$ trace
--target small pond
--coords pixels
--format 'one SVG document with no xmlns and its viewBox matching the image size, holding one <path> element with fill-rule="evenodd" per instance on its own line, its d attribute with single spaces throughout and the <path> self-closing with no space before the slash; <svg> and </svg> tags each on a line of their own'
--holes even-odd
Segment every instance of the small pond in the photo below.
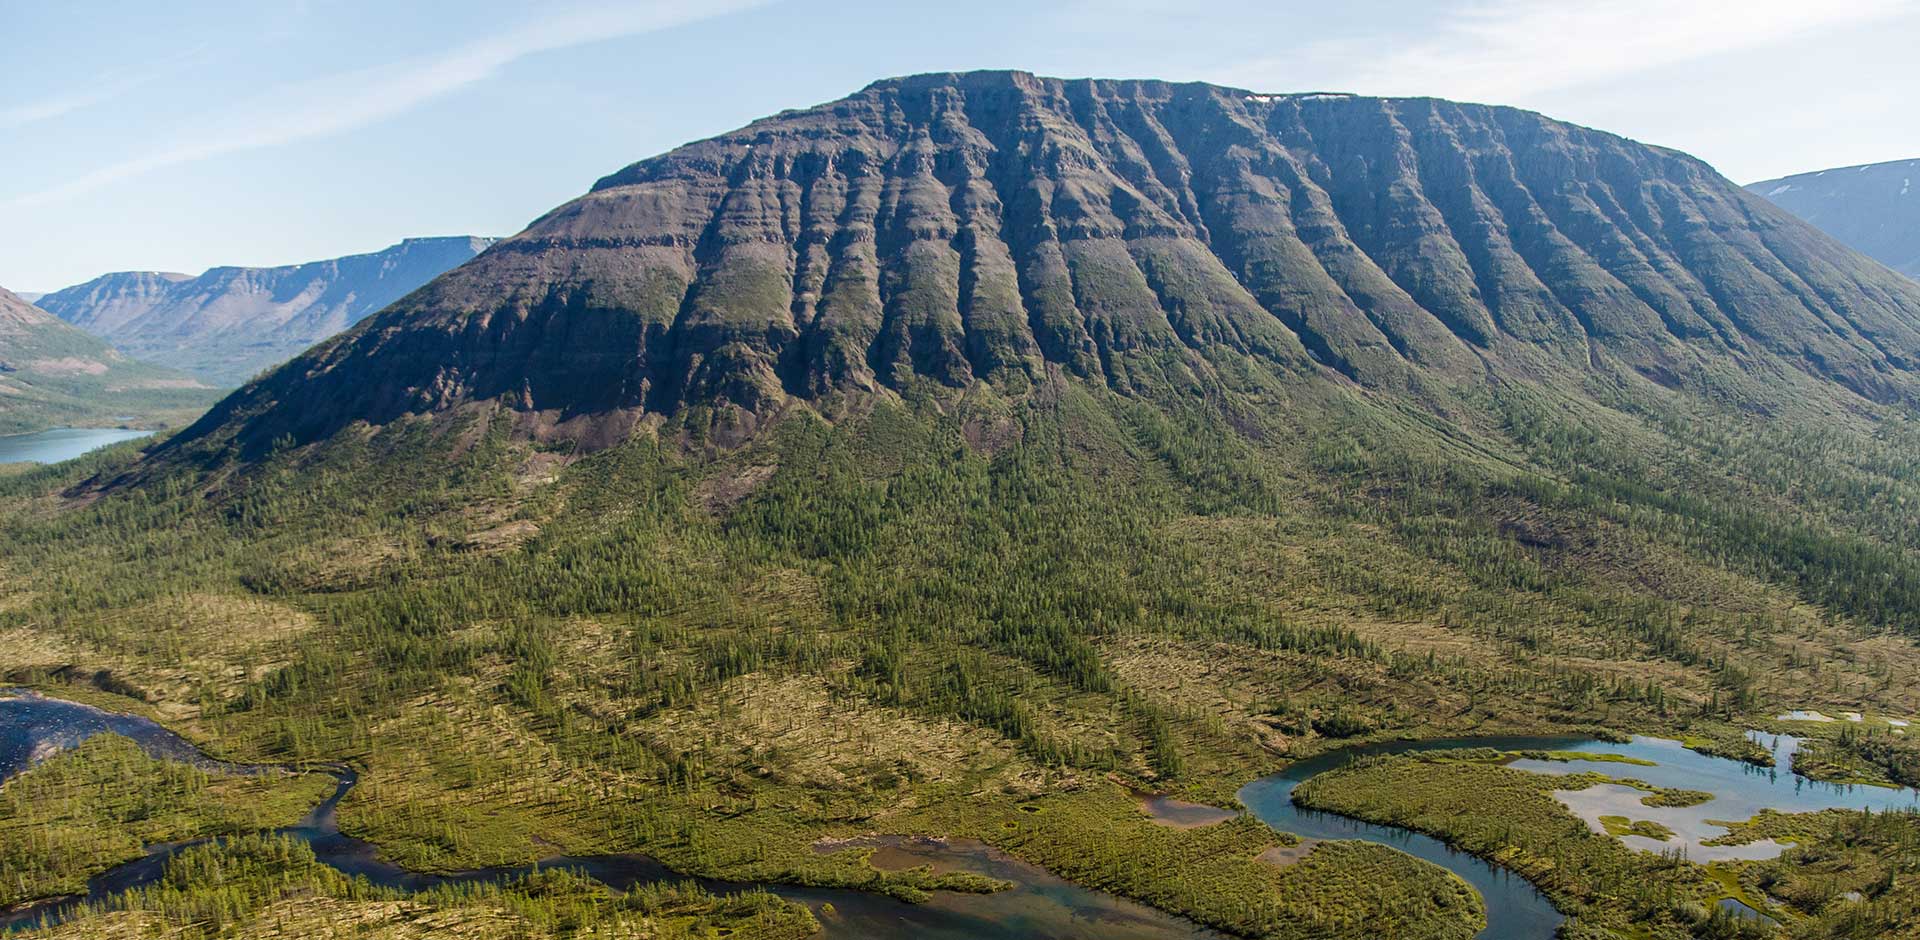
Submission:
<svg viewBox="0 0 1920 940">
<path fill-rule="evenodd" d="M 1302 761 L 1241 788 L 1239 800 L 1269 825 L 1309 840 L 1280 863 L 1327 839 L 1360 839 L 1389 845 L 1454 871 L 1485 897 L 1490 921 L 1480 940 L 1548 940 L 1564 917 L 1523 878 L 1425 835 L 1298 807 L 1290 796 L 1298 783 L 1358 756 L 1466 747 L 1567 751 L 1622 756 L 1651 764 L 1517 759 L 1510 767 L 1557 775 L 1591 770 L 1665 787 L 1707 790 L 1715 799 L 1683 809 L 1635 806 L 1628 816 L 1666 822 L 1684 839 L 1696 841 L 1722 832 L 1706 819 L 1745 820 L 1764 808 L 1799 813 L 1833 807 L 1886 809 L 1914 806 L 1920 797 L 1914 790 L 1823 784 L 1795 776 L 1789 769 L 1796 738 L 1754 734 L 1774 752 L 1774 767 L 1763 767 L 1700 754 L 1663 739 L 1637 738 L 1625 743 L 1563 737 L 1484 737 L 1384 743 L 1347 748 Z M 857 890 L 764 886 L 774 893 L 809 905 L 821 919 L 826 938 L 927 938 L 931 940 L 1213 940 L 1221 935 L 1146 906 L 1075 885 L 978 842 L 875 836 L 818 849 L 871 849 L 877 868 L 922 866 L 974 872 L 1015 883 L 1013 889 L 986 896 L 935 891 L 928 903 L 912 904 Z M 285 767 L 222 764 L 150 721 L 56 699 L 0 691 L 0 780 L 95 733 L 112 732 L 127 736 L 155 756 L 236 773 L 285 773 Z M 351 768 L 326 768 L 339 782 L 332 796 L 285 834 L 306 840 L 325 864 L 380 885 L 412 891 L 448 882 L 502 881 L 527 873 L 533 865 L 441 874 L 413 872 L 382 860 L 374 846 L 339 832 L 334 809 L 357 781 Z M 539 867 L 571 867 L 618 889 L 649 882 L 693 880 L 720 892 L 747 886 L 679 876 L 645 855 L 548 858 Z M 91 881 L 87 897 L 96 901 L 156 879 L 178 846 L 154 846 L 147 856 L 102 874 Z M 1171 824 L 1194 826 L 1231 813 L 1149 796 L 1145 807 Z M 0 916 L 0 930 L 59 916 L 68 899 Z M 1677 844 L 1627 836 L 1637 848 L 1674 848 Z"/>
</svg>

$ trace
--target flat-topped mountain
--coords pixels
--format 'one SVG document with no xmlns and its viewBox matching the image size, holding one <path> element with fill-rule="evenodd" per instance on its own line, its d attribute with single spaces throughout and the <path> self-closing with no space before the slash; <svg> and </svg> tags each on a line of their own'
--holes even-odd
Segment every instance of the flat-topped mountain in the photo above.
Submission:
<svg viewBox="0 0 1920 940">
<path fill-rule="evenodd" d="M 1507 108 L 1145 82 L 1065 81 L 1000 72 L 901 78 L 632 165 L 466 264 L 239 390 L 167 442 L 0 480 L 0 682 L 68 688 L 167 720 L 231 761 L 352 769 L 338 821 L 352 839 L 217 838 L 167 871 L 240 872 L 205 891 L 117 895 L 86 923 L 164 928 L 196 910 L 286 937 L 289 901 L 334 924 L 380 905 L 395 926 L 456 924 L 436 891 L 400 906 L 320 866 L 325 851 L 396 872 L 514 872 L 555 855 L 606 859 L 584 871 L 803 885 L 830 933 L 1069 935 L 1107 906 L 1068 900 L 1044 923 L 1030 899 L 1093 885 L 1189 918 L 1163 935 L 1322 940 L 1731 936 L 1725 876 L 1684 852 L 1707 834 L 1693 778 L 1566 799 L 1563 763 L 1514 758 L 1656 734 L 1726 800 L 1736 758 L 1782 771 L 1766 794 L 1802 793 L 1799 775 L 1848 784 L 1920 785 L 1920 739 L 1884 719 L 1920 713 L 1920 287 L 1683 155 Z M 1884 875 L 1910 863 L 1920 816 L 1799 815 L 1786 856 L 1740 861 L 1742 883 L 1774 885 L 1785 930 L 1892 936 L 1920 924 L 1920 891 Z M 514 915 L 499 930 L 613 933 L 706 916 L 694 888 L 612 894 L 564 874 L 460 892 Z M 106 754 L 24 779 L 58 833 L 116 832 L 114 814 L 161 777 Z M 42 839 L 0 888 L 19 900 L 72 892 L 152 840 L 116 837 L 85 853 Z M 875 850 L 935 860 L 910 833 L 938 833 L 970 870 L 1033 878 L 983 846 L 1050 870 L 1040 887 L 904 911 L 896 901 L 995 887 L 986 876 L 873 865 Z M 734 936 L 819 936 L 812 909 L 730 895 Z M 232 833 L 225 809 L 196 823 L 165 838 Z M 1789 768 L 1755 738 L 1804 735 Z M 1130 936 L 1160 935 L 1137 911 L 1110 920 Z M 836 893 L 828 886 L 887 892 L 882 908 Z M 1730 842 L 1773 829 L 1728 819 Z M 1619 805 L 1631 835 L 1593 821 Z M 1862 722 L 1798 722 L 1815 710 Z"/>
<path fill-rule="evenodd" d="M 156 425 L 187 420 L 214 399 L 214 389 L 182 373 L 129 359 L 95 337 L 64 322 L 7 291 L 0 288 L 0 433 L 12 433 L 73 424 L 125 424 Z"/>
<path fill-rule="evenodd" d="M 1920 290 L 1685 155 L 1514 109 L 1420 99 L 1261 94 L 1204 84 L 1048 79 L 1014 71 L 882 80 L 843 100 L 782 114 L 626 167 L 468 264 L 254 384 L 214 411 L 193 436 L 230 424 L 249 438 L 314 439 L 349 424 L 479 403 L 504 403 L 537 432 L 614 440 L 647 419 L 708 405 L 747 423 L 801 400 L 829 410 L 849 396 L 990 386 L 1016 390 L 1059 373 L 1129 392 L 1200 386 L 1227 361 L 1429 395 L 1491 381 L 1647 383 L 1769 402 L 1801 382 L 1883 402 L 1920 394 Z"/>
<path fill-rule="evenodd" d="M 233 386 L 351 325 L 484 250 L 494 239 L 461 236 L 409 239 L 379 252 L 274 268 L 216 267 L 198 276 L 161 272 L 123 272 L 110 274 L 43 296 L 40 306 L 63 319 L 112 342 L 135 357 L 189 371 L 217 385 Z"/>
<path fill-rule="evenodd" d="M 1749 189 L 1763 196 L 1853 248 L 1910 277 L 1920 278 L 1920 160 L 1902 160 L 1804 173 L 1750 184 Z"/>
</svg>

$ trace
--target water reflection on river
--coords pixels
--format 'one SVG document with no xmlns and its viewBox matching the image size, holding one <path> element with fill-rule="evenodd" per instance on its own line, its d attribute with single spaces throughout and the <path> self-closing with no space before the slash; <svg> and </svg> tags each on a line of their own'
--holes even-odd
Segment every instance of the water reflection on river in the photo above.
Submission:
<svg viewBox="0 0 1920 940">
<path fill-rule="evenodd" d="M 1486 901 L 1489 921 L 1479 940 L 1548 940 L 1564 918 L 1525 879 L 1424 835 L 1298 807 L 1290 798 L 1297 784 L 1356 756 L 1461 747 L 1569 751 L 1619 755 L 1655 762 L 1651 765 L 1604 765 L 1659 786 L 1709 790 L 1716 799 L 1685 811 L 1725 819 L 1746 819 L 1764 807 L 1799 812 L 1835 807 L 1883 809 L 1916 805 L 1916 791 L 1820 784 L 1790 774 L 1793 738 L 1757 737 L 1775 750 L 1776 766 L 1763 768 L 1688 751 L 1671 741 L 1640 737 L 1626 743 L 1558 737 L 1491 737 L 1373 744 L 1323 754 L 1241 788 L 1239 800 L 1269 825 L 1310 840 L 1361 839 L 1386 844 L 1452 870 L 1476 888 Z M 935 892 L 927 903 L 910 904 L 859 890 L 766 886 L 769 891 L 812 907 L 828 938 L 902 940 L 1218 940 L 1219 934 L 1146 906 L 1078 886 L 976 841 L 872 836 L 818 847 L 822 851 L 871 851 L 871 863 L 886 870 L 929 865 L 940 871 L 968 871 L 1011 882 L 1015 888 L 989 895 Z M 284 767 L 221 764 L 151 721 L 30 694 L 0 695 L 0 780 L 95 733 L 112 732 L 126 736 L 156 756 L 235 773 L 280 773 Z M 357 781 L 349 767 L 328 768 L 341 781 L 334 794 L 298 825 L 280 832 L 309 842 L 322 862 L 378 885 L 413 891 L 448 882 L 498 882 L 525 874 L 533 865 L 436 875 L 410 871 L 384 861 L 372 845 L 339 832 L 334 809 Z M 694 880 L 717 891 L 741 890 L 743 885 L 682 877 L 644 855 L 549 858 L 540 867 L 572 867 L 619 890 L 650 882 Z M 93 878 L 87 898 L 96 901 L 155 880 L 178 846 L 153 847 L 147 857 Z M 1601 765 L 1522 759 L 1510 766 L 1540 773 L 1568 773 Z M 63 909 L 58 905 L 0 916 L 0 928 L 23 925 Z M 1200 822 L 1201 810 L 1225 817 L 1224 811 L 1182 804 L 1159 807 L 1184 823 Z"/>
<path fill-rule="evenodd" d="M 898 868 L 932 865 L 941 870 L 974 872 L 1014 883 L 1013 889 L 986 895 L 934 892 L 926 903 L 910 904 L 879 894 L 855 890 L 769 885 L 766 890 L 813 908 L 827 940 L 1039 940 L 1224 940 L 1223 936 L 1186 920 L 1119 897 L 1083 888 L 978 842 L 874 837 L 837 846 L 844 851 L 873 851 L 875 867 Z M 16 692 L 0 695 L 0 781 L 95 734 L 110 732 L 129 737 L 154 756 L 232 772 L 279 773 L 282 767 L 221 764 L 206 757 L 186 741 L 150 721 L 60 700 Z M 537 866 L 519 866 L 443 874 L 414 872 L 383 860 L 374 845 L 339 832 L 335 808 L 358 780 L 350 768 L 329 768 L 341 781 L 334 793 L 299 824 L 279 832 L 308 842 L 321 862 L 380 886 L 415 891 L 446 883 L 501 882 L 527 874 Z M 714 892 L 738 891 L 750 886 L 678 875 L 648 856 L 631 854 L 551 858 L 537 867 L 573 869 L 620 890 L 642 883 L 696 881 Z M 94 877 L 84 900 L 97 902 L 160 878 L 167 860 L 184 845 L 151 847 L 148 856 Z M 71 900 L 0 915 L 0 929 L 29 925 L 65 913 Z"/>
</svg>

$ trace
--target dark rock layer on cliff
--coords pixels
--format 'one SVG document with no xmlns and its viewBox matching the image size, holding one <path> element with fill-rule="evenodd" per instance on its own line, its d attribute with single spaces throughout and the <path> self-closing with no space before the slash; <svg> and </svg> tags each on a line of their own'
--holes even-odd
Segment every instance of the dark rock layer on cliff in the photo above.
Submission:
<svg viewBox="0 0 1920 940">
<path fill-rule="evenodd" d="M 1263 94 L 1202 84 L 1048 79 L 1011 71 L 882 80 L 841 101 L 781 114 L 625 168 L 476 259 L 231 397 L 183 438 L 318 439 L 349 424 L 489 402 L 540 418 L 531 424 L 616 436 L 635 422 L 701 405 L 747 416 L 861 395 L 1081 377 L 1127 393 L 1172 386 L 1227 361 L 1391 391 L 1499 380 L 1649 382 L 1670 387 L 1787 378 L 1882 402 L 1911 400 L 1920 388 L 1920 290 L 1687 156 L 1518 110 L 1436 100 Z"/>
</svg>

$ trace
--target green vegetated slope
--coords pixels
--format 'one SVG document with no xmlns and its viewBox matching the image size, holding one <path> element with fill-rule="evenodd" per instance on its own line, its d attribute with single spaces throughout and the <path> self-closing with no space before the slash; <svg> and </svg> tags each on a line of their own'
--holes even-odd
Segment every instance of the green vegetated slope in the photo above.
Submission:
<svg viewBox="0 0 1920 940">
<path fill-rule="evenodd" d="M 44 310 L 107 341 L 133 358 L 189 373 L 209 385 L 230 389 L 391 303 L 436 276 L 482 252 L 494 239 L 463 237 L 411 238 L 377 252 L 273 268 L 215 267 L 197 276 L 151 272 L 115 272 L 43 296 L 36 303 Z"/>
<path fill-rule="evenodd" d="M 0 289 L 0 433 L 17 433 L 71 425 L 156 426 L 185 423 L 215 400 L 215 390 L 179 372 L 130 360 L 101 341 Z"/>
<path fill-rule="evenodd" d="M 446 870 L 571 853 L 642 850 L 689 874 L 919 891 L 855 853 L 815 851 L 816 840 L 877 832 L 978 838 L 1071 877 L 1248 936 L 1471 936 L 1483 915 L 1442 870 L 1377 847 L 1323 845 L 1290 864 L 1289 838 L 1246 819 L 1188 831 L 1154 824 L 1131 793 L 1142 788 L 1224 806 L 1246 780 L 1344 742 L 1394 737 L 1604 728 L 1676 735 L 1702 748 L 1744 754 L 1741 728 L 1788 707 L 1920 713 L 1919 433 L 1910 408 L 1916 289 L 1680 156 L 1518 112 L 1429 101 L 1263 96 L 1209 86 L 1066 82 L 996 73 L 900 80 L 634 166 L 393 308 L 244 389 L 148 457 L 123 449 L 0 481 L 0 673 L 37 685 L 107 681 L 215 752 L 242 760 L 346 760 L 362 771 L 339 820 L 400 863 Z M 1541 875 L 1592 936 L 1706 937 L 1736 928 L 1704 906 L 1715 871 L 1629 854 L 1538 794 L 1538 816 L 1594 874 Z M 1462 812 L 1498 814 L 1504 790 L 1464 786 Z M 1862 757 L 1899 767 L 1912 746 L 1892 738 Z M 1670 876 L 1671 896 L 1605 888 Z"/>
</svg>

